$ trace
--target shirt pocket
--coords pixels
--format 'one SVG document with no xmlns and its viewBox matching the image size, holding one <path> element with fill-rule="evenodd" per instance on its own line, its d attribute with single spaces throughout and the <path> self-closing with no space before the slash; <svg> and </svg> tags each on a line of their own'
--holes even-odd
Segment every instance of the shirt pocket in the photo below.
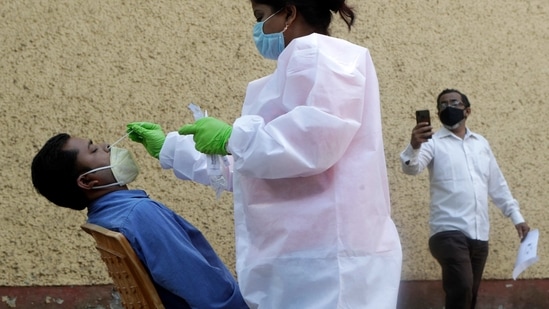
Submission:
<svg viewBox="0 0 549 309">
<path fill-rule="evenodd" d="M 484 180 L 487 181 L 487 180 L 489 176 L 490 167 L 490 163 L 491 157 L 489 151 L 485 149 L 481 149 L 481 150 L 475 153 L 474 159 L 475 169 L 478 176 Z"/>
</svg>

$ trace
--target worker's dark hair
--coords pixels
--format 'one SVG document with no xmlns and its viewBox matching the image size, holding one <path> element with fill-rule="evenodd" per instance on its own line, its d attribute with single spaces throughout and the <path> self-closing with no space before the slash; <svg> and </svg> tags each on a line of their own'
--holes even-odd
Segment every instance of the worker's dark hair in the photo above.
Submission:
<svg viewBox="0 0 549 309">
<path fill-rule="evenodd" d="M 354 23 L 355 17 L 354 9 L 346 4 L 344 0 L 250 0 L 255 3 L 267 5 L 273 8 L 273 11 L 277 11 L 289 5 L 294 5 L 307 23 L 313 27 L 317 33 L 322 34 L 329 35 L 329 26 L 332 20 L 332 13 L 339 13 L 340 17 L 345 21 L 349 30 Z"/>
</svg>

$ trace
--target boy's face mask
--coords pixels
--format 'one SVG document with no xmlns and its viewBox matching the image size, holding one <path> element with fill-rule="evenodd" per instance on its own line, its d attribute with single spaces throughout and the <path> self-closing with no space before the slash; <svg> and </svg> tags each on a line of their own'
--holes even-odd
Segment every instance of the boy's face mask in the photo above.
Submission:
<svg viewBox="0 0 549 309">
<path fill-rule="evenodd" d="M 91 189 L 99 189 L 118 185 L 121 186 L 128 184 L 135 180 L 139 173 L 139 169 L 135 161 L 131 152 L 125 149 L 116 147 L 110 147 L 110 165 L 93 169 L 81 175 L 82 176 L 102 170 L 110 168 L 117 182 L 105 185 L 97 186 Z"/>
</svg>

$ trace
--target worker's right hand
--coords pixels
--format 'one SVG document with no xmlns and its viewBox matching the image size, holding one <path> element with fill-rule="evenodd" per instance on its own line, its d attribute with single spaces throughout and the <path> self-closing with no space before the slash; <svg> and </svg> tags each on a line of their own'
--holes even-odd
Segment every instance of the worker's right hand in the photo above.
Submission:
<svg viewBox="0 0 549 309">
<path fill-rule="evenodd" d="M 127 125 L 127 131 L 131 140 L 142 144 L 150 155 L 158 159 L 158 158 L 166 137 L 160 125 L 158 124 L 147 122 L 132 122 Z"/>
<path fill-rule="evenodd" d="M 419 122 L 414 128 L 411 135 L 411 139 L 410 143 L 413 149 L 417 149 L 420 148 L 422 143 L 427 142 L 430 137 L 434 134 L 432 131 L 432 126 L 427 123 L 429 122 Z"/>
</svg>

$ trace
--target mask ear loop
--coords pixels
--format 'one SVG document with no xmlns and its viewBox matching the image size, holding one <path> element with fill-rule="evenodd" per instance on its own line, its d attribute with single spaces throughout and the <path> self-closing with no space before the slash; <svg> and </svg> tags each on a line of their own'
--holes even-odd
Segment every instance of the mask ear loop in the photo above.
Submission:
<svg viewBox="0 0 549 309">
<path fill-rule="evenodd" d="M 108 146 L 107 145 L 107 149 L 109 149 L 109 150 L 115 145 L 124 139 L 129 136 L 129 134 L 133 132 L 131 129 L 129 132 L 128 132 L 116 141 Z"/>
</svg>

